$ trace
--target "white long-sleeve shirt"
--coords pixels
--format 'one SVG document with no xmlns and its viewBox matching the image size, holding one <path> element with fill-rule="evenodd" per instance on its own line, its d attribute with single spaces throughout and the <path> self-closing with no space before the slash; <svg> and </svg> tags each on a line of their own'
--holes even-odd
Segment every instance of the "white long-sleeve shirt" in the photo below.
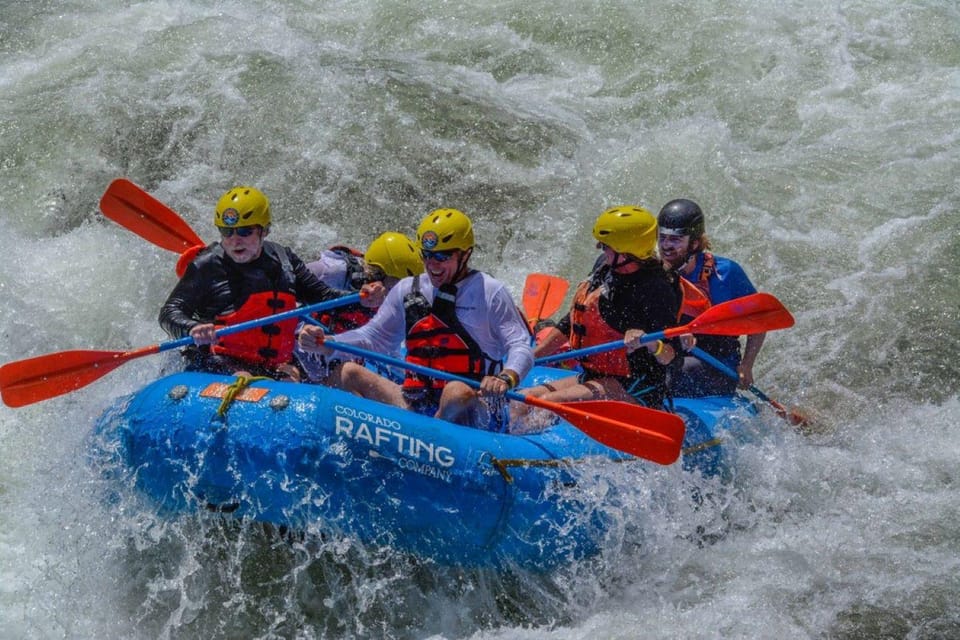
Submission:
<svg viewBox="0 0 960 640">
<path fill-rule="evenodd" d="M 488 357 L 503 362 L 503 366 L 516 372 L 522 380 L 532 367 L 534 358 L 528 329 L 515 303 L 504 285 L 493 277 L 481 272 L 474 272 L 457 283 L 456 314 L 459 321 Z M 393 287 L 373 318 L 366 325 L 331 337 L 336 341 L 385 354 L 397 353 L 406 337 L 406 325 L 403 299 L 412 289 L 413 277 L 406 277 Z M 427 274 L 421 274 L 419 284 L 420 291 L 431 305 L 436 291 Z M 332 357 L 350 357 L 341 353 Z"/>
</svg>

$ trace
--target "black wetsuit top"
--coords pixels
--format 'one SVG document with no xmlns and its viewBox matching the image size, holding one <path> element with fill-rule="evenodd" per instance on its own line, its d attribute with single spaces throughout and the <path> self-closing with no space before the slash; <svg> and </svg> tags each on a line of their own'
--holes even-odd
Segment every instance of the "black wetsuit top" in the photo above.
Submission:
<svg viewBox="0 0 960 640">
<path fill-rule="evenodd" d="M 600 263 L 590 275 L 592 289 L 603 284 L 609 289 L 599 300 L 600 315 L 604 322 L 620 333 L 624 333 L 629 329 L 640 329 L 647 333 L 658 332 L 676 325 L 682 297 L 679 281 L 675 275 L 664 270 L 659 261 L 641 261 L 641 267 L 638 271 L 627 274 L 615 274 L 608 265 Z M 621 380 L 626 390 L 639 401 L 649 406 L 660 406 L 668 394 L 668 369 L 679 365 L 683 358 L 677 358 L 666 367 L 658 363 L 646 347 L 635 350 L 627 356 L 632 376 Z M 568 313 L 557 323 L 557 328 L 566 335 L 571 335 L 571 321 Z M 679 339 L 668 340 L 675 351 L 680 352 Z"/>
<path fill-rule="evenodd" d="M 351 293 L 331 288 L 313 274 L 290 249 L 265 240 L 261 255 L 250 263 L 239 264 L 229 258 L 218 243 L 209 246 L 190 264 L 162 307 L 158 318 L 162 327 L 171 337 L 180 338 L 189 334 L 190 329 L 198 324 L 213 322 L 215 318 L 232 313 L 241 307 L 251 294 L 274 291 L 293 294 L 299 302 L 309 304 L 334 299 Z M 284 261 L 289 265 L 289 270 L 284 268 Z"/>
</svg>

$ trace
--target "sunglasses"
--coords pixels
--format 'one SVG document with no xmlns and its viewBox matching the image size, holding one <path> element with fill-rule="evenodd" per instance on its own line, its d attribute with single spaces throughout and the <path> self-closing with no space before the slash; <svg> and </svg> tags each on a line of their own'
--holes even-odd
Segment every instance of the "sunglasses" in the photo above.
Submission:
<svg viewBox="0 0 960 640">
<path fill-rule="evenodd" d="M 245 238 L 251 236 L 257 227 L 256 225 L 252 226 L 249 226 L 233 228 L 227 227 L 218 227 L 221 237 L 226 238 L 230 238 L 235 234 L 240 237 Z"/>
<path fill-rule="evenodd" d="M 421 250 L 421 255 L 424 261 L 431 260 L 442 263 L 447 261 L 454 256 L 455 251 L 435 251 Z"/>
</svg>

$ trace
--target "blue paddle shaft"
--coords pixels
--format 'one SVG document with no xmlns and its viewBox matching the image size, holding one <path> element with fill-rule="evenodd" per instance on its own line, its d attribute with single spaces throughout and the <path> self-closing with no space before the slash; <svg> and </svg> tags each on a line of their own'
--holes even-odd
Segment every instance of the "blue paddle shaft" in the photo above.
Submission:
<svg viewBox="0 0 960 640">
<path fill-rule="evenodd" d="M 479 381 L 425 366 L 420 365 L 348 344 L 328 340 L 323 344 L 332 349 L 347 353 L 392 366 L 412 371 L 433 378 L 461 382 L 475 389 L 480 389 Z M 514 392 L 507 392 L 505 396 L 524 403 L 525 396 Z"/>
<path fill-rule="evenodd" d="M 739 377 L 738 373 L 721 361 L 698 347 L 695 347 L 689 351 L 694 356 L 712 366 L 730 378 L 739 381 Z M 770 398 L 754 385 L 750 385 L 749 390 L 757 396 L 761 400 L 767 402 L 772 402 Z"/>
<path fill-rule="evenodd" d="M 539 365 L 553 362 L 579 358 L 598 353 L 606 352 L 624 346 L 623 340 L 618 340 L 592 346 L 542 357 L 535 360 L 535 364 Z M 644 344 L 658 340 L 664 339 L 665 335 L 664 330 L 659 332 L 645 334 L 640 343 Z"/>
<path fill-rule="evenodd" d="M 289 319 L 360 302 L 360 294 L 356 293 L 334 299 L 301 307 L 274 315 L 248 321 L 225 327 L 216 331 L 218 337 L 225 336 Z M 165 351 L 194 344 L 193 337 L 185 336 L 179 339 L 165 342 L 158 345 L 158 352 Z"/>
</svg>

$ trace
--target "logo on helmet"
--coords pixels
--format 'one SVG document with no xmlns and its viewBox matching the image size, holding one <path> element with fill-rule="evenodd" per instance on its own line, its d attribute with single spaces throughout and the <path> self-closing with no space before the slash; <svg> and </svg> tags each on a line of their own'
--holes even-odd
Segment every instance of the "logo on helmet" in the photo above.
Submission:
<svg viewBox="0 0 960 640">
<path fill-rule="evenodd" d="M 423 248 L 427 250 L 431 250 L 437 246 L 439 239 L 436 232 L 432 231 L 426 231 L 421 238 L 421 244 Z"/>
<path fill-rule="evenodd" d="M 232 208 L 228 208 L 223 212 L 221 217 L 222 221 L 225 226 L 232 226 L 236 225 L 239 221 L 239 214 L 237 210 Z"/>
</svg>

